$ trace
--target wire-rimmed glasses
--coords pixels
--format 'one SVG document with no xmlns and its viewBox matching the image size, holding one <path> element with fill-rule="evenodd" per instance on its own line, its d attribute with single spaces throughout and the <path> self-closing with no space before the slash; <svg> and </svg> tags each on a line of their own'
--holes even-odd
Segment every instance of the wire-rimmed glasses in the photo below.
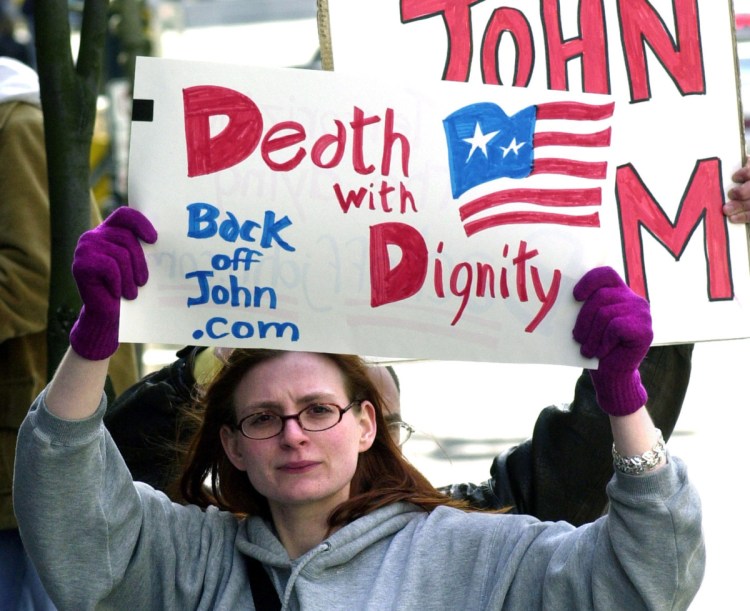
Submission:
<svg viewBox="0 0 750 611">
<path fill-rule="evenodd" d="M 401 447 L 408 441 L 415 430 L 412 426 L 405 422 L 400 420 L 392 421 L 387 424 L 389 433 L 396 442 L 399 447 Z"/>
<path fill-rule="evenodd" d="M 286 421 L 294 419 L 302 429 L 309 432 L 319 432 L 335 427 L 342 419 L 344 414 L 362 400 L 355 400 L 343 408 L 333 403 L 314 403 L 305 407 L 296 414 L 283 416 L 269 410 L 253 413 L 243 418 L 235 425 L 235 429 L 240 431 L 244 437 L 254 440 L 263 440 L 277 436 L 283 431 Z"/>
</svg>

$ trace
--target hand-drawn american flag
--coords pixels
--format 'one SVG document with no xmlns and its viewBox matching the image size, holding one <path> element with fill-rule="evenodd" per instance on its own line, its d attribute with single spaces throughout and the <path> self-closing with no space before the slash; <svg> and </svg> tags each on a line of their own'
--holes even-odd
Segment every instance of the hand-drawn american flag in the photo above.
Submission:
<svg viewBox="0 0 750 611">
<path fill-rule="evenodd" d="M 512 179 L 517 182 L 502 181 L 502 188 L 461 205 L 459 210 L 467 236 L 498 225 L 530 223 L 544 223 L 586 227 L 599 227 L 598 211 L 587 214 L 568 214 L 560 212 L 560 208 L 577 208 L 602 205 L 602 188 L 595 183 L 606 179 L 608 150 L 611 142 L 611 129 L 607 124 L 614 111 L 614 103 L 596 104 L 562 101 L 539 104 L 525 108 L 510 117 L 495 103 L 478 103 L 463 107 L 450 115 L 443 122 L 447 141 L 452 191 L 454 200 L 474 187 L 500 179 Z M 531 187 L 529 177 L 550 174 L 581 179 L 568 188 Z M 543 208 L 498 213 L 467 221 L 474 216 L 500 206 L 525 202 Z M 543 131 L 539 129 L 542 121 L 554 121 L 553 126 L 573 121 L 578 131 Z M 576 159 L 576 151 L 598 146 L 602 152 L 600 160 Z M 563 157 L 544 157 L 539 150 L 543 147 L 565 147 L 570 154 Z"/>
</svg>

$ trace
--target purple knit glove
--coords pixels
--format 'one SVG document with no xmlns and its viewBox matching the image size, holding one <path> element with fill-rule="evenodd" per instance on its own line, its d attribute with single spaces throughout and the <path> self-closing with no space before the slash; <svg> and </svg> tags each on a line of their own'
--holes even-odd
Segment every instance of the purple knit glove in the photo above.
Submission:
<svg viewBox="0 0 750 611">
<path fill-rule="evenodd" d="M 82 234 L 75 250 L 72 270 L 83 304 L 79 316 L 70 333 L 70 345 L 77 354 L 89 360 L 102 360 L 111 356 L 117 349 L 121 298 L 134 299 L 137 295 L 138 287 L 144 285 L 148 278 L 148 269 L 144 253 L 139 240 L 152 244 L 156 241 L 157 233 L 150 221 L 141 213 L 131 208 L 119 207 L 97 227 Z"/>
<path fill-rule="evenodd" d="M 622 416 L 635 412 L 646 403 L 647 393 L 641 382 L 638 367 L 648 351 L 653 338 L 649 303 L 630 289 L 613 268 L 601 267 L 587 272 L 576 285 L 573 292 L 575 299 L 583 302 L 573 332 L 574 339 L 581 344 L 581 354 L 587 358 L 596 357 L 600 360 L 598 369 L 590 371 L 600 407 L 607 413 L 614 416 Z"/>
</svg>

